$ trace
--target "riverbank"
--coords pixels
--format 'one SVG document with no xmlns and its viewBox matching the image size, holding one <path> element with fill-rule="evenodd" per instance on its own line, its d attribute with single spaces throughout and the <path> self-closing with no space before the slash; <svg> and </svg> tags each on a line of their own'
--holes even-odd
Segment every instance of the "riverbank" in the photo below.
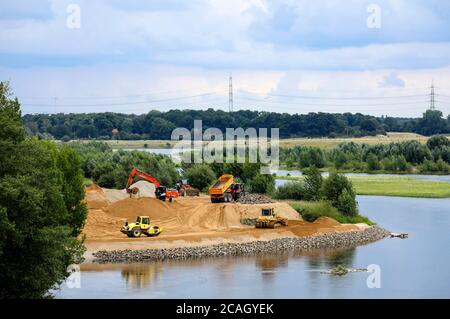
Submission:
<svg viewBox="0 0 450 319">
<path fill-rule="evenodd" d="M 163 249 L 130 250 L 99 251 L 94 253 L 94 261 L 102 263 L 154 261 L 158 260 L 199 258 L 229 256 L 233 256 L 252 255 L 264 253 L 274 253 L 292 250 L 332 249 L 341 248 L 349 248 L 367 244 L 388 237 L 390 233 L 386 230 L 376 226 L 372 226 L 363 230 L 347 232 L 326 234 L 313 236 L 295 237 L 282 238 L 264 241 L 261 240 L 244 243 L 229 243 L 207 246 L 202 246 L 186 247 Z"/>
<path fill-rule="evenodd" d="M 402 176 L 347 176 L 352 182 L 357 195 L 385 196 L 404 197 L 427 198 L 450 198 L 450 183 L 444 182 L 420 179 Z M 277 176 L 277 179 L 282 180 L 288 180 L 292 181 L 299 180 L 303 180 L 304 176 Z"/>
</svg>

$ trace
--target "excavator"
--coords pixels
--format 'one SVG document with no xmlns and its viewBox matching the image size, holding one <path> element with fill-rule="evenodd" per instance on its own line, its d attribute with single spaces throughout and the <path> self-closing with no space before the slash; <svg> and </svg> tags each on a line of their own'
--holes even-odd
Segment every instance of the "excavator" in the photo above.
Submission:
<svg viewBox="0 0 450 319">
<path fill-rule="evenodd" d="M 126 191 L 130 194 L 130 197 L 137 194 L 140 190 L 136 187 L 130 188 L 133 183 L 134 179 L 136 176 L 141 178 L 152 183 L 156 186 L 155 192 L 155 196 L 159 199 L 163 201 L 167 199 L 172 203 L 173 199 L 179 196 L 179 192 L 175 189 L 167 188 L 166 186 L 162 186 L 160 182 L 156 178 L 149 174 L 138 170 L 137 168 L 133 168 L 129 176 L 126 187 Z"/>
</svg>

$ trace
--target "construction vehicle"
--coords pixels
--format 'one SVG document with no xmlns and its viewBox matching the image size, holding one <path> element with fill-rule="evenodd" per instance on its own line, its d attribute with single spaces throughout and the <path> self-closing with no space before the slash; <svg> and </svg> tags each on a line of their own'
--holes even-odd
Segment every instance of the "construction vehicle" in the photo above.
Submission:
<svg viewBox="0 0 450 319">
<path fill-rule="evenodd" d="M 261 212 L 261 216 L 258 217 L 255 222 L 255 228 L 273 228 L 278 224 L 284 226 L 288 226 L 288 219 L 278 216 L 275 212 L 274 208 L 262 208 Z"/>
<path fill-rule="evenodd" d="M 162 232 L 162 228 L 155 226 L 150 225 L 150 220 L 149 216 L 138 216 L 135 223 L 131 223 L 125 222 L 125 225 L 121 228 L 121 232 L 125 234 L 129 237 L 140 237 L 142 233 L 149 237 L 157 236 Z"/>
<path fill-rule="evenodd" d="M 233 200 L 237 200 L 244 192 L 244 185 L 241 183 L 235 182 L 234 176 L 230 174 L 223 174 L 208 190 L 209 195 L 210 193 L 212 203 L 223 202 L 230 202 Z"/>
<path fill-rule="evenodd" d="M 184 180 L 180 180 L 177 184 L 176 189 L 177 187 L 180 196 L 199 196 L 200 194 L 200 190 L 191 186 L 192 185 L 188 184 L 186 179 Z"/>
<path fill-rule="evenodd" d="M 175 198 L 179 196 L 179 192 L 175 189 L 167 188 L 166 186 L 162 186 L 160 182 L 156 178 L 149 174 L 141 171 L 137 170 L 137 168 L 133 168 L 129 176 L 126 187 L 126 191 L 130 194 L 130 197 L 139 193 L 139 189 L 136 187 L 130 188 L 133 183 L 134 179 L 136 176 L 141 178 L 152 183 L 156 186 L 155 192 L 155 196 L 159 199 L 165 201 L 167 197 L 171 203 L 174 197 Z"/>
</svg>

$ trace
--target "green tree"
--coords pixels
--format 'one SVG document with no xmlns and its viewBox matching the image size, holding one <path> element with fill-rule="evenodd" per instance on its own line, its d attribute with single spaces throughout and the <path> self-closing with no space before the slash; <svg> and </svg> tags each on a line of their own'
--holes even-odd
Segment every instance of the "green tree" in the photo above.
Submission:
<svg viewBox="0 0 450 319">
<path fill-rule="evenodd" d="M 275 180 L 273 175 L 269 174 L 262 174 L 258 173 L 248 182 L 246 188 L 249 190 L 254 193 L 265 194 L 273 194 L 275 190 Z"/>
<path fill-rule="evenodd" d="M 71 213 L 67 209 L 69 203 L 64 201 L 73 195 L 69 189 L 63 194 L 64 173 L 58 167 L 59 152 L 52 142 L 24 138 L 22 125 L 20 119 L 20 106 L 17 100 L 10 99 L 7 87 L 3 83 L 0 87 L 0 123 L 5 124 L 0 126 L 0 163 L 0 228 L 0 298 L 40 298 L 46 296 L 51 288 L 60 283 L 68 276 L 67 266 L 80 261 L 83 251 L 82 242 L 77 239 L 79 232 L 79 225 L 72 225 Z M 79 202 L 73 201 L 74 206 L 78 206 Z"/>
<path fill-rule="evenodd" d="M 349 216 L 356 216 L 358 213 L 357 204 L 354 193 L 345 189 L 343 189 L 341 194 L 340 194 L 336 203 L 335 202 L 335 207 L 343 214 Z"/>
<path fill-rule="evenodd" d="M 85 192 L 83 184 L 84 176 L 83 172 L 81 169 L 80 160 L 75 150 L 64 145 L 56 154 L 57 156 L 57 165 L 62 174 L 62 194 L 69 216 L 68 224 L 72 225 L 73 229 L 73 235 L 75 236 L 80 233 L 84 225 L 87 215 L 87 210 L 86 206 L 83 202 L 85 196 Z"/>
<path fill-rule="evenodd" d="M 379 170 L 381 169 L 381 165 L 379 161 L 377 156 L 375 154 L 371 153 L 372 154 L 369 154 L 366 160 L 367 164 L 367 169 L 370 171 L 374 171 Z"/>
<path fill-rule="evenodd" d="M 450 147 L 450 139 L 447 137 L 443 135 L 436 135 L 429 138 L 426 144 L 429 149 L 432 150 L 437 149 L 435 148 Z"/>
<path fill-rule="evenodd" d="M 356 195 L 354 191 L 353 186 L 349 179 L 345 176 L 336 172 L 332 172 L 329 177 L 324 180 L 322 190 L 325 199 L 329 201 L 333 206 L 339 209 L 341 213 L 346 214 L 352 215 L 357 212 L 357 208 Z M 349 201 L 348 198 L 349 196 L 353 198 L 353 202 Z M 353 207 L 349 207 L 352 203 L 355 205 Z M 345 211 L 340 209 L 345 208 Z M 345 201 L 345 205 L 343 204 Z"/>
<path fill-rule="evenodd" d="M 316 201 L 320 199 L 321 197 L 321 191 L 323 180 L 322 176 L 319 170 L 314 166 L 313 166 L 304 171 L 305 176 L 304 185 L 305 199 L 308 200 Z"/>
<path fill-rule="evenodd" d="M 208 165 L 204 164 L 200 164 L 198 165 L 194 165 L 190 167 L 185 171 L 184 176 L 188 181 L 191 185 L 201 190 L 203 190 L 210 186 L 216 177 L 212 169 Z"/>
</svg>

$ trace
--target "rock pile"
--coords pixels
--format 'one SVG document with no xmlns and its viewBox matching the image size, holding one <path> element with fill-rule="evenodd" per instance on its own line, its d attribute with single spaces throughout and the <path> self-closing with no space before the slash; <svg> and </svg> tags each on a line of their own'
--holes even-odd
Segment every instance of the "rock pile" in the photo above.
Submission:
<svg viewBox="0 0 450 319">
<path fill-rule="evenodd" d="M 366 244 L 382 239 L 389 236 L 391 233 L 377 226 L 373 226 L 364 230 L 360 231 L 327 234 L 314 236 L 275 239 L 267 241 L 257 241 L 242 243 L 226 243 L 207 246 L 200 246 L 176 248 L 136 250 L 101 251 L 94 253 L 95 261 L 103 263 L 108 262 L 128 262 L 176 259 L 201 258 L 210 257 L 231 256 L 248 255 L 262 253 L 272 253 L 293 250 L 307 250 L 329 248 L 348 248 Z"/>
<path fill-rule="evenodd" d="M 270 198 L 266 196 L 261 194 L 250 193 L 246 193 L 242 195 L 241 196 L 237 201 L 238 202 L 244 204 L 262 204 L 273 203 L 274 201 Z"/>
</svg>

